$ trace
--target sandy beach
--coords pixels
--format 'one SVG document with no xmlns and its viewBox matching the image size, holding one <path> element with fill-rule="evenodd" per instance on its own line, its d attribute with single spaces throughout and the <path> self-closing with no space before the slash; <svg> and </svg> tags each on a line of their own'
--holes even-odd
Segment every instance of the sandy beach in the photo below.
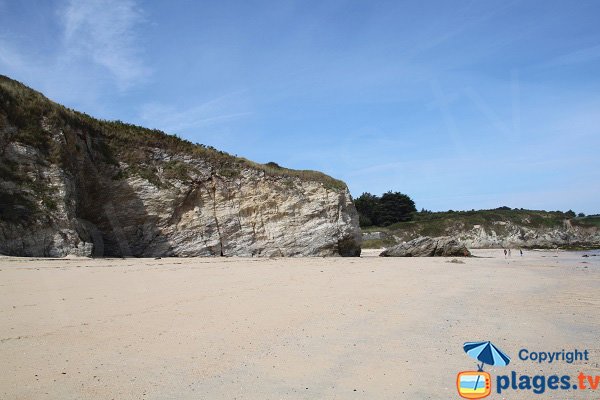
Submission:
<svg viewBox="0 0 600 400">
<path fill-rule="evenodd" d="M 600 256 L 582 257 L 582 252 L 526 251 L 524 256 L 505 259 L 501 250 L 474 250 L 474 257 L 451 263 L 449 258 L 379 258 L 370 250 L 360 258 L 301 258 L 281 259 L 210 258 L 130 259 L 56 259 L 0 258 L 0 397 L 6 399 L 458 399 L 455 382 L 457 372 L 476 368 L 476 363 L 461 350 L 464 341 L 491 340 L 513 358 L 510 366 L 485 368 L 493 375 L 516 371 L 520 374 L 600 374 Z M 520 360 L 517 355 L 522 348 L 533 351 L 590 350 L 590 360 L 544 364 Z M 547 391 L 541 398 L 599 398 L 592 391 Z M 513 391 L 489 398 L 533 398 L 532 392 Z"/>
</svg>

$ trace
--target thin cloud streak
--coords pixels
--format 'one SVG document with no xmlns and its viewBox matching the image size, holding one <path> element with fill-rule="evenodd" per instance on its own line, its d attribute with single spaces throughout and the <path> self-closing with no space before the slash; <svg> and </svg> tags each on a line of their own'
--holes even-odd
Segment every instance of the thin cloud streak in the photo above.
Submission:
<svg viewBox="0 0 600 400">
<path fill-rule="evenodd" d="M 122 90 L 127 89 L 149 77 L 150 71 L 141 61 L 136 32 L 136 28 L 143 20 L 142 13 L 133 0 L 95 0 L 83 2 L 75 0 L 70 0 L 63 12 L 62 19 L 64 26 L 64 51 L 72 58 L 89 58 L 95 63 L 107 69 L 113 76 Z"/>
<path fill-rule="evenodd" d="M 138 36 L 144 21 L 143 13 L 134 0 L 94 0 L 83 2 L 72 0 L 61 1 L 57 4 L 47 5 L 45 16 L 49 11 L 57 16 L 52 22 L 53 35 L 59 34 L 57 40 L 49 41 L 54 45 L 40 49 L 28 44 L 41 42 L 41 38 L 22 33 L 13 29 L 10 34 L 0 34 L 0 71 L 41 91 L 53 100 L 103 118 L 123 118 L 116 114 L 107 112 L 111 105 L 106 96 L 123 97 L 131 93 L 131 89 L 141 87 L 152 72 L 144 61 L 143 44 Z M 33 26 L 39 23 L 34 16 L 29 24 Z"/>
<path fill-rule="evenodd" d="M 20 53 L 16 51 L 7 43 L 5 43 L 0 37 L 0 65 L 4 65 L 7 69 L 12 70 L 23 69 L 26 63 L 24 62 L 23 58 Z"/>
<path fill-rule="evenodd" d="M 222 96 L 195 106 L 179 109 L 172 105 L 167 105 L 159 103 L 149 103 L 142 106 L 139 117 L 144 123 L 163 130 L 169 133 L 179 133 L 234 120 L 254 114 L 249 111 L 240 111 L 241 106 L 237 104 L 240 91 L 232 94 Z"/>
<path fill-rule="evenodd" d="M 600 59 L 600 45 L 596 45 L 585 48 L 582 48 L 575 51 L 564 54 L 557 57 L 545 64 L 545 66 L 552 67 L 561 66 L 565 66 L 590 62 Z"/>
</svg>

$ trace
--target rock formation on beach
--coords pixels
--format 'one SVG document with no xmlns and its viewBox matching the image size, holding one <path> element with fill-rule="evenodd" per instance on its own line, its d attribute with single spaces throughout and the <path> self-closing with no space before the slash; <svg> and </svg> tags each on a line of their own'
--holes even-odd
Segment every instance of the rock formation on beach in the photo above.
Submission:
<svg viewBox="0 0 600 400">
<path fill-rule="evenodd" d="M 570 220 L 563 220 L 562 226 L 533 228 L 516 224 L 509 222 L 497 221 L 495 229 L 487 229 L 480 225 L 475 225 L 470 229 L 459 234 L 460 242 L 471 248 L 499 248 L 503 247 L 544 248 L 551 248 L 562 247 L 571 248 L 584 247 L 600 247 L 600 230 L 594 226 L 577 226 L 572 224 Z"/>
<path fill-rule="evenodd" d="M 262 165 L 156 131 L 118 122 L 100 121 L 52 102 L 40 94 L 6 77 L 0 76 L 0 254 L 23 256 L 225 256 L 360 256 L 360 233 L 357 214 L 346 184 L 318 172 L 289 170 L 273 163 Z"/>
<path fill-rule="evenodd" d="M 388 227 L 371 227 L 363 231 L 363 247 L 383 246 L 388 247 L 424 236 L 434 237 L 451 236 L 469 248 L 557 248 L 600 248 L 600 216 L 576 216 L 573 212 L 514 209 L 503 207 L 497 209 L 450 212 L 431 212 L 419 213 L 413 221 L 395 224 Z"/>
<path fill-rule="evenodd" d="M 386 257 L 423 257 L 446 256 L 456 256 L 463 257 L 472 256 L 467 248 L 452 237 L 439 237 L 435 238 L 425 237 L 421 237 L 410 241 L 396 245 L 383 251 L 379 256 Z"/>
</svg>

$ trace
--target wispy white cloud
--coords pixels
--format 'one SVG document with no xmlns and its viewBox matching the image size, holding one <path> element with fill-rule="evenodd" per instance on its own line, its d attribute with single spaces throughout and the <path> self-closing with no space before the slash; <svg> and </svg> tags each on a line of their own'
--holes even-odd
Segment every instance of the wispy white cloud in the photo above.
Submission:
<svg viewBox="0 0 600 400">
<path fill-rule="evenodd" d="M 149 75 L 150 71 L 141 60 L 141 52 L 136 31 L 139 24 L 143 22 L 143 15 L 134 0 L 91 0 L 85 1 L 69 0 L 62 13 L 62 21 L 64 25 L 64 49 L 70 58 L 88 58 L 95 63 L 107 69 L 116 80 L 120 88 L 126 89 L 143 80 Z"/>
<path fill-rule="evenodd" d="M 58 16 L 53 21 L 54 25 L 47 23 L 40 32 L 29 30 L 22 32 L 0 30 L 0 71 L 41 91 L 54 100 L 99 116 L 106 117 L 107 103 L 101 100 L 107 93 L 114 93 L 116 88 L 123 94 L 133 87 L 142 85 L 151 72 L 143 58 L 143 44 L 139 32 L 145 22 L 142 12 L 135 0 L 92 0 L 79 2 L 75 0 L 59 0 L 58 4 L 46 5 Z M 42 48 L 35 46 L 43 41 L 37 34 L 50 34 L 58 31 L 58 37 L 43 43 L 49 45 Z M 32 12 L 27 23 L 31 25 L 37 24 L 39 15 Z M 11 16 L 0 14 L 0 28 L 2 18 Z"/>
<path fill-rule="evenodd" d="M 8 70 L 15 70 L 24 68 L 25 63 L 21 54 L 13 48 L 10 44 L 5 41 L 0 37 L 0 65 L 4 66 Z"/>
<path fill-rule="evenodd" d="M 600 59 L 600 45 L 596 45 L 590 47 L 582 48 L 575 51 L 564 54 L 557 57 L 548 62 L 545 66 L 563 66 L 575 64 L 585 63 L 593 61 Z"/>
<path fill-rule="evenodd" d="M 138 117 L 147 125 L 158 128 L 170 133 L 179 133 L 212 125 L 227 122 L 253 114 L 249 111 L 243 111 L 244 108 L 239 103 L 240 92 L 235 92 L 237 93 L 221 96 L 201 104 L 181 109 L 171 105 L 156 103 L 148 103 L 142 106 Z"/>
</svg>

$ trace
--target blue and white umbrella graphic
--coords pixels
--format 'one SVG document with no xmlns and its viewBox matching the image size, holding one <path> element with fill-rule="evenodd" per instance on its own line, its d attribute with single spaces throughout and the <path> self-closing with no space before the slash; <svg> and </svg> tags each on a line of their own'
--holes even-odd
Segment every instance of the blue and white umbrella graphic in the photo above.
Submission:
<svg viewBox="0 0 600 400">
<path fill-rule="evenodd" d="M 485 341 L 483 342 L 466 342 L 463 346 L 464 351 L 470 356 L 476 359 L 482 363 L 478 370 L 482 370 L 484 364 L 499 366 L 507 366 L 510 362 L 510 358 L 503 352 L 489 341 Z"/>
<path fill-rule="evenodd" d="M 478 370 L 483 371 L 484 364 L 499 366 L 507 366 L 510 362 L 510 358 L 503 352 L 495 346 L 489 341 L 482 342 L 466 342 L 463 346 L 464 351 L 470 356 L 476 359 L 483 364 L 478 365 Z M 476 382 L 474 387 L 476 388 L 480 377 L 478 374 Z"/>
</svg>

